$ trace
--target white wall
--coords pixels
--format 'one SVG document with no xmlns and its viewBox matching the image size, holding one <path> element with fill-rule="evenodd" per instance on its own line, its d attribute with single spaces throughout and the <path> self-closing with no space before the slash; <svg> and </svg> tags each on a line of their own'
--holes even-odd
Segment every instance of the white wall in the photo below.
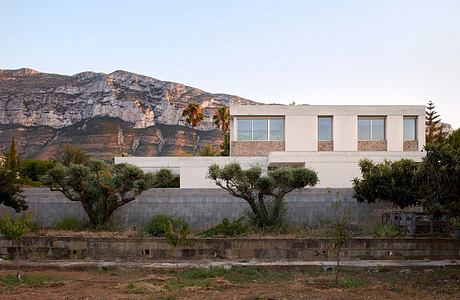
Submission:
<svg viewBox="0 0 460 300">
<path fill-rule="evenodd" d="M 387 116 L 386 121 L 386 133 L 387 147 L 387 151 L 403 151 L 403 118 L 402 114 L 397 116 Z"/>
<path fill-rule="evenodd" d="M 285 116 L 285 151 L 317 151 L 317 116 Z"/>
<path fill-rule="evenodd" d="M 333 139 L 334 151 L 357 151 L 357 116 L 333 115 Z"/>
</svg>

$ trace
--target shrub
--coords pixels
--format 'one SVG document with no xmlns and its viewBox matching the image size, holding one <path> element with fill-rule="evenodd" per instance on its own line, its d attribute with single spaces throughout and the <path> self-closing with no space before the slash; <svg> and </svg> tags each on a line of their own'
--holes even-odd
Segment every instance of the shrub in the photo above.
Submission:
<svg viewBox="0 0 460 300">
<path fill-rule="evenodd" d="M 26 178 L 33 182 L 40 182 L 40 178 L 45 175 L 47 171 L 51 169 L 55 166 L 55 162 L 50 160 L 44 161 L 46 160 L 36 160 L 29 159 L 21 161 L 19 172 L 22 178 Z"/>
<path fill-rule="evenodd" d="M 393 238 L 394 237 L 400 236 L 403 234 L 399 228 L 395 225 L 391 223 L 386 222 L 382 222 L 382 223 L 377 224 L 374 229 L 374 232 L 377 237 Z"/>
<path fill-rule="evenodd" d="M 200 233 L 200 236 L 205 237 L 215 237 L 217 236 L 234 237 L 244 236 L 250 233 L 250 227 L 246 223 L 244 218 L 239 218 L 231 221 L 225 217 L 222 222 L 211 228 Z"/>
<path fill-rule="evenodd" d="M 85 229 L 86 225 L 83 221 L 77 218 L 68 216 L 70 217 L 65 217 L 61 219 L 55 223 L 54 228 L 58 230 L 76 231 L 80 231 L 84 229 Z"/>
<path fill-rule="evenodd" d="M 204 146 L 197 151 L 197 156 L 216 156 L 220 153 L 219 152 L 218 150 L 213 148 L 212 145 L 206 144 Z"/>
<path fill-rule="evenodd" d="M 164 237 L 167 235 L 169 227 L 176 228 L 186 228 L 188 233 L 188 224 L 181 218 L 176 217 L 163 214 L 157 214 L 152 217 L 144 226 L 143 231 L 147 234 L 154 237 Z"/>
</svg>

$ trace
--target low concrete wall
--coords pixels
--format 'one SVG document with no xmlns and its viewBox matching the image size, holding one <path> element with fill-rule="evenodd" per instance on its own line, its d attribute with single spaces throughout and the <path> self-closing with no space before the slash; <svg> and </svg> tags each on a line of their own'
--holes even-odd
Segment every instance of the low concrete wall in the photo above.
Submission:
<svg viewBox="0 0 460 300">
<path fill-rule="evenodd" d="M 172 214 L 185 218 L 192 228 L 200 229 L 212 226 L 219 222 L 226 217 L 231 219 L 240 217 L 250 206 L 243 200 L 229 195 L 226 191 L 218 189 L 152 189 L 145 192 L 134 201 L 120 208 L 115 215 L 117 221 L 126 226 L 141 226 L 153 215 L 159 213 Z M 380 212 L 387 206 L 380 204 L 371 205 L 358 203 L 352 196 L 352 189 L 339 189 L 329 192 L 325 189 L 311 189 L 295 191 L 287 195 L 287 220 L 289 224 L 316 227 L 326 220 L 331 218 L 333 213 L 331 206 L 336 197 L 334 193 L 339 192 L 343 206 L 349 208 L 352 222 L 363 224 L 375 224 Z M 47 188 L 30 188 L 24 190 L 29 205 L 29 209 L 43 226 L 52 226 L 55 222 L 64 217 L 69 216 L 80 218 L 87 218 L 79 202 L 72 202 L 66 199 L 60 192 L 51 191 Z M 0 213 L 12 210 L 0 205 Z"/>
<path fill-rule="evenodd" d="M 9 241 L 0 238 L 0 256 L 4 258 L 16 256 L 16 247 L 19 247 L 20 256 L 29 259 L 82 259 L 116 261 L 155 260 L 165 261 L 178 259 L 187 260 L 232 260 L 236 261 L 256 259 L 264 261 L 323 261 L 334 260 L 336 256 L 331 239 L 278 239 L 268 238 L 252 239 L 191 239 L 189 247 L 176 249 L 170 246 L 165 239 L 157 238 L 124 238 L 58 237 L 29 236 L 24 238 L 19 246 Z M 351 240 L 343 249 L 342 260 L 405 259 L 460 259 L 460 240 L 446 239 L 404 238 L 392 239 L 355 238 Z"/>
</svg>

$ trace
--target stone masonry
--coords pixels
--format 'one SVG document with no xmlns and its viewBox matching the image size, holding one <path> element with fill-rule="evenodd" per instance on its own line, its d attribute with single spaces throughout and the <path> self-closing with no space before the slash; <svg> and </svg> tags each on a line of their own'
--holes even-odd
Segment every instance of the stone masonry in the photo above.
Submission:
<svg viewBox="0 0 460 300">
<path fill-rule="evenodd" d="M 318 141 L 318 151 L 333 151 L 333 141 Z"/>
<path fill-rule="evenodd" d="M 264 156 L 268 155 L 272 151 L 285 151 L 285 141 L 232 141 L 230 151 L 231 149 L 231 156 Z"/>
<path fill-rule="evenodd" d="M 385 141 L 358 141 L 358 151 L 387 151 L 387 142 Z"/>
<path fill-rule="evenodd" d="M 416 141 L 404 141 L 403 147 L 404 151 L 418 151 L 418 141 L 414 140 Z"/>
</svg>

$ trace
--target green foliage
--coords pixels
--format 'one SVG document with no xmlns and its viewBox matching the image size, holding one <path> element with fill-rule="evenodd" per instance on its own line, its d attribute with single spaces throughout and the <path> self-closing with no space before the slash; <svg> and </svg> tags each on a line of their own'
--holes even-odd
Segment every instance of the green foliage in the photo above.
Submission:
<svg viewBox="0 0 460 300">
<path fill-rule="evenodd" d="M 197 155 L 198 156 L 216 156 L 218 155 L 218 151 L 212 147 L 212 145 L 207 144 L 198 150 Z"/>
<path fill-rule="evenodd" d="M 427 103 L 426 110 L 425 120 L 426 130 L 426 144 L 429 145 L 433 143 L 440 142 L 443 140 L 444 136 L 442 132 L 442 125 L 441 120 L 439 114 L 435 110 L 435 106 L 431 100 Z"/>
<path fill-rule="evenodd" d="M 377 224 L 374 229 L 374 232 L 377 237 L 392 238 L 397 237 L 403 235 L 403 234 L 397 226 L 391 223 L 386 222 L 382 222 L 382 223 Z"/>
<path fill-rule="evenodd" d="M 27 203 L 23 194 L 21 184 L 17 176 L 16 171 L 8 169 L 0 165 L 0 204 L 13 208 L 17 212 L 19 212 L 27 209 L 28 207 Z"/>
<path fill-rule="evenodd" d="M 84 165 L 90 162 L 91 158 L 90 155 L 80 148 L 72 145 L 68 145 L 62 151 L 58 152 L 58 153 L 55 158 L 56 162 L 68 167 L 73 164 L 79 164 Z"/>
<path fill-rule="evenodd" d="M 460 148 L 454 148 L 451 144 L 445 143 L 435 143 L 426 147 L 427 154 L 418 168 L 415 185 L 419 188 L 420 203 L 426 211 L 435 215 L 445 213 L 452 217 L 460 216 Z"/>
<path fill-rule="evenodd" d="M 409 159 L 403 159 L 393 162 L 385 160 L 383 163 L 374 164 L 371 160 L 364 159 L 359 162 L 361 170 L 362 178 L 353 178 L 354 197 L 360 202 L 364 202 L 373 203 L 379 201 L 388 201 L 399 207 L 403 208 L 417 204 L 418 196 L 418 188 L 414 183 L 416 172 L 418 167 L 417 163 Z"/>
<path fill-rule="evenodd" d="M 344 288 L 359 288 L 365 286 L 369 284 L 368 281 L 360 278 L 345 278 L 347 279 L 342 279 L 338 281 L 339 286 L 343 287 Z"/>
<path fill-rule="evenodd" d="M 33 182 L 40 182 L 40 178 L 46 174 L 46 172 L 54 167 L 56 163 L 50 160 L 38 160 L 29 159 L 21 161 L 19 172 L 21 178 L 26 178 Z M 30 181 L 25 181 L 28 182 Z"/>
<path fill-rule="evenodd" d="M 54 228 L 58 230 L 76 231 L 80 231 L 86 228 L 86 223 L 83 221 L 77 218 L 73 217 L 64 217 L 55 223 Z"/>
<path fill-rule="evenodd" d="M 228 131 L 224 136 L 224 141 L 220 148 L 221 148 L 220 156 L 229 156 L 230 154 L 230 134 Z"/>
<path fill-rule="evenodd" d="M 3 163 L 4 167 L 9 170 L 16 171 L 19 169 L 20 165 L 20 156 L 17 150 L 15 139 L 14 137 L 13 137 L 8 151 L 4 153 L 5 159 Z"/>
<path fill-rule="evenodd" d="M 236 237 L 245 236 L 250 233 L 250 228 L 245 222 L 244 218 L 239 218 L 231 221 L 225 217 L 222 222 L 211 228 L 200 233 L 200 236 L 205 237 L 216 237 L 220 236 L 227 237 Z"/>
<path fill-rule="evenodd" d="M 251 209 L 248 213 L 254 227 L 265 230 L 270 229 L 277 229 L 283 226 L 285 210 L 284 203 L 284 196 L 293 190 L 316 185 L 318 180 L 316 172 L 309 169 L 303 168 L 282 167 L 277 169 L 268 171 L 267 175 L 263 175 L 262 169 L 258 166 L 253 166 L 248 169 L 243 170 L 238 163 L 231 163 L 221 167 L 216 164 L 210 166 L 208 172 L 208 177 L 213 180 L 218 186 L 227 191 L 232 195 L 247 201 Z"/>
<path fill-rule="evenodd" d="M 154 237 L 165 237 L 171 224 L 173 228 L 180 228 L 184 227 L 188 228 L 187 223 L 182 218 L 178 218 L 174 216 L 171 216 L 163 214 L 157 214 L 152 217 L 144 226 L 143 231 L 147 234 Z"/>
<path fill-rule="evenodd" d="M 188 228 L 188 224 L 185 222 L 172 222 L 170 219 L 166 224 L 166 230 L 164 236 L 169 244 L 174 247 L 185 246 L 189 246 L 190 242 L 187 238 L 187 236 L 189 232 Z"/>
<path fill-rule="evenodd" d="M 14 241 L 18 241 L 25 235 L 31 231 L 32 218 L 30 214 L 15 215 L 17 216 L 15 218 L 8 214 L 4 214 L 0 220 L 0 233 L 8 240 Z"/>
<path fill-rule="evenodd" d="M 190 125 L 192 127 L 193 131 L 193 142 L 194 150 L 196 150 L 196 136 L 195 127 L 197 126 L 203 121 L 204 117 L 203 109 L 200 104 L 196 103 L 189 103 L 184 109 L 182 115 L 185 119 L 186 123 Z"/>
<path fill-rule="evenodd" d="M 145 190 L 155 187 L 162 186 L 174 180 L 174 176 L 170 170 L 163 170 L 156 173 L 145 173 L 138 167 L 128 164 L 109 164 L 103 161 L 97 160 L 90 160 L 86 165 L 78 164 L 70 164 L 70 166 L 65 166 L 59 163 L 45 175 L 42 179 L 46 184 L 62 192 L 69 200 L 81 202 L 83 208 L 87 214 L 91 225 L 97 227 L 108 224 L 113 213 L 120 207 L 132 201 Z"/>
<path fill-rule="evenodd" d="M 332 207 L 334 213 L 333 217 L 334 217 L 331 225 L 330 236 L 333 242 L 337 255 L 336 283 L 338 283 L 339 274 L 340 266 L 340 253 L 343 247 L 347 244 L 351 237 L 350 227 L 349 220 L 349 211 L 346 209 L 341 209 L 341 205 L 339 201 L 339 194 L 337 193 L 335 202 L 333 202 Z"/>
<path fill-rule="evenodd" d="M 49 283 L 60 281 L 64 279 L 63 277 L 57 275 L 51 274 L 42 275 L 38 274 L 37 275 L 33 274 L 29 274 L 22 276 L 20 281 L 17 276 L 12 275 L 8 275 L 0 277 L 0 281 L 3 285 L 7 286 L 26 285 L 33 287 L 40 287 L 44 286 Z"/>
<path fill-rule="evenodd" d="M 218 108 L 215 112 L 213 116 L 213 121 L 217 128 L 218 127 L 225 135 L 229 131 L 230 125 L 230 110 L 227 106 L 223 106 Z"/>
</svg>

